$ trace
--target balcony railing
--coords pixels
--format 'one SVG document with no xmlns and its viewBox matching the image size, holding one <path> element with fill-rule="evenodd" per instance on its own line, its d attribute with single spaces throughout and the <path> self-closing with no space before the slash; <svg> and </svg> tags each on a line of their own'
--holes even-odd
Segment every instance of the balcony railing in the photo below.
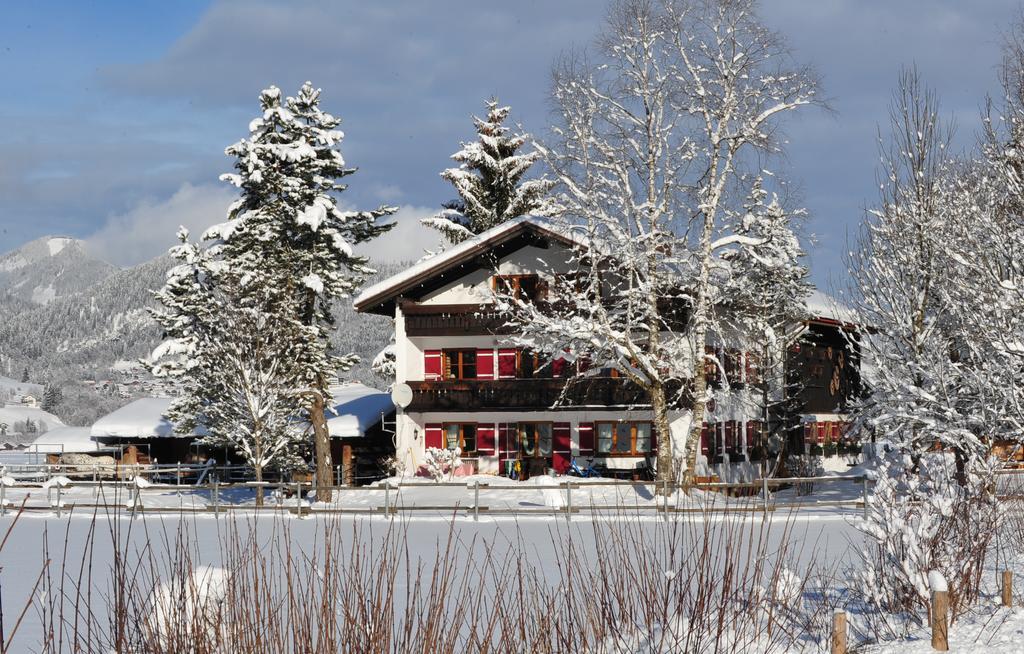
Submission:
<svg viewBox="0 0 1024 654">
<path fill-rule="evenodd" d="M 564 410 L 588 407 L 648 408 L 649 401 L 646 391 L 623 378 L 580 378 L 569 382 L 563 379 L 534 379 L 435 381 L 411 382 L 413 398 L 407 412 L 444 411 L 515 410 Z"/>
<path fill-rule="evenodd" d="M 491 305 L 460 305 L 446 306 L 414 305 L 403 307 L 405 318 L 405 331 L 408 336 L 478 335 L 510 333 L 510 330 L 505 325 L 507 319 L 496 312 Z"/>
</svg>

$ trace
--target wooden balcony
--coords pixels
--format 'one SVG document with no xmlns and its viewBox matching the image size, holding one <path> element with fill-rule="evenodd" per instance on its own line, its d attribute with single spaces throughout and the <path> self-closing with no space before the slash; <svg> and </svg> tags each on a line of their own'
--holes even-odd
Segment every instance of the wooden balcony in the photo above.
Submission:
<svg viewBox="0 0 1024 654">
<path fill-rule="evenodd" d="M 410 412 L 443 411 L 526 410 L 571 410 L 585 407 L 604 408 L 649 408 L 649 402 L 646 392 L 624 379 L 601 377 L 574 379 L 566 388 L 567 380 L 557 379 L 468 380 L 460 381 L 426 381 L 409 383 L 413 390 L 413 401 L 406 410 Z"/>
<path fill-rule="evenodd" d="M 505 326 L 506 319 L 497 313 L 492 306 L 484 304 L 480 305 L 418 305 L 410 304 L 402 307 L 405 318 L 405 331 L 407 336 L 489 335 L 510 333 L 510 329 Z"/>
</svg>

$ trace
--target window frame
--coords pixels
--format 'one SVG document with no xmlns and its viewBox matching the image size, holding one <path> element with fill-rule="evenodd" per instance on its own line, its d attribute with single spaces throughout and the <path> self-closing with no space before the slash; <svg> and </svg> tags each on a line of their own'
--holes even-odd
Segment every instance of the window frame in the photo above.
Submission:
<svg viewBox="0 0 1024 654">
<path fill-rule="evenodd" d="M 449 421 L 447 422 L 442 422 L 442 443 L 445 449 L 452 450 L 448 446 L 448 427 L 457 425 L 459 429 L 458 444 L 462 455 L 467 455 L 472 456 L 476 455 L 478 443 L 478 431 L 479 423 L 475 422 L 467 422 Z M 465 446 L 465 427 L 472 427 L 474 432 L 473 437 L 475 447 L 471 450 L 467 450 Z"/>
<path fill-rule="evenodd" d="M 647 420 L 599 420 L 593 422 L 595 449 L 595 455 L 606 457 L 643 457 L 650 456 L 653 452 L 652 443 L 654 439 L 654 430 L 653 421 Z M 618 425 L 629 424 L 630 443 L 628 452 L 615 449 L 618 444 Z M 638 451 L 636 447 L 637 437 L 637 425 L 648 425 L 648 445 L 650 449 L 643 451 Z M 612 442 L 609 451 L 601 450 L 601 440 L 600 433 L 601 425 L 612 425 Z"/>
<path fill-rule="evenodd" d="M 441 381 L 456 381 L 473 380 L 478 379 L 478 353 L 477 349 L 471 348 L 446 348 L 441 350 Z M 466 370 L 467 363 L 464 359 L 464 354 L 471 353 L 473 357 L 472 368 L 473 376 L 466 376 Z M 458 371 L 452 377 L 447 373 L 454 370 Z"/>
<path fill-rule="evenodd" d="M 506 286 L 515 300 L 526 300 L 532 302 L 539 300 L 541 293 L 541 276 L 535 273 L 520 273 L 518 274 L 496 274 L 491 276 L 491 288 L 493 292 L 498 293 L 501 282 L 511 282 Z M 528 279 L 533 280 L 534 284 L 533 293 L 533 297 L 523 297 L 523 281 Z"/>
<path fill-rule="evenodd" d="M 516 431 L 517 456 L 526 459 L 546 459 L 552 457 L 554 450 L 554 421 L 518 421 L 514 423 Z M 542 454 L 540 446 L 540 435 L 535 433 L 536 439 L 534 447 L 535 453 L 531 455 L 527 454 L 524 445 L 523 433 L 522 426 L 538 426 L 541 425 L 547 425 L 549 430 L 550 438 L 550 446 L 548 454 Z"/>
</svg>

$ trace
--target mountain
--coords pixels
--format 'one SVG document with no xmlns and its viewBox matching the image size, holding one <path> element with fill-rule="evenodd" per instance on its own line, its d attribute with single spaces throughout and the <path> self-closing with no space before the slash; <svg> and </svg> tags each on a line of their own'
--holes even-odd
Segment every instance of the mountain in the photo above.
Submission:
<svg viewBox="0 0 1024 654">
<path fill-rule="evenodd" d="M 81 241 L 67 237 L 57 237 L 51 236 L 38 239 L 0 257 L 0 289 L 19 299 L 36 304 L 44 304 L 85 291 L 117 270 L 115 266 L 87 255 Z"/>
<path fill-rule="evenodd" d="M 74 425 L 91 424 L 98 417 L 142 395 L 154 392 L 147 378 L 124 363 L 148 357 L 162 336 L 146 310 L 154 306 L 151 291 L 160 288 L 173 261 L 166 255 L 125 270 L 90 257 L 77 240 L 47 236 L 0 256 L 0 373 L 19 378 L 27 368 L 30 381 L 60 386 L 64 399 L 52 411 L 66 423 Z M 389 342 L 392 328 L 389 319 L 355 313 L 350 302 L 339 302 L 335 312 L 337 325 L 331 340 L 338 353 L 356 352 L 363 360 L 345 378 L 380 386 L 383 382 L 368 367 L 374 356 Z M 401 270 L 406 264 L 384 264 L 371 282 Z"/>
</svg>

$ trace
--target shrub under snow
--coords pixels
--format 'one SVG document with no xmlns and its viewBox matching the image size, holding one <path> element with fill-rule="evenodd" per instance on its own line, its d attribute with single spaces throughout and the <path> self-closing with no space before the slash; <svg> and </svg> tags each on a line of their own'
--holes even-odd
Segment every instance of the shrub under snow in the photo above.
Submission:
<svg viewBox="0 0 1024 654">
<path fill-rule="evenodd" d="M 855 573 L 856 590 L 878 619 L 877 626 L 890 635 L 903 633 L 906 629 L 926 622 L 930 604 L 929 574 L 937 572 L 949 581 L 950 606 L 954 618 L 973 603 L 978 594 L 981 575 L 990 541 L 998 526 L 999 512 L 987 463 L 979 462 L 958 480 L 952 455 L 932 453 L 923 455 L 916 463 L 907 454 L 895 454 L 881 463 L 867 517 L 857 521 L 857 526 L 866 536 L 867 546 L 860 553 L 862 568 Z"/>
<path fill-rule="evenodd" d="M 446 477 L 450 478 L 456 469 L 462 466 L 461 453 L 461 448 L 456 448 L 452 450 L 445 448 L 427 448 L 424 460 L 424 467 L 429 476 L 439 483 Z"/>
</svg>

